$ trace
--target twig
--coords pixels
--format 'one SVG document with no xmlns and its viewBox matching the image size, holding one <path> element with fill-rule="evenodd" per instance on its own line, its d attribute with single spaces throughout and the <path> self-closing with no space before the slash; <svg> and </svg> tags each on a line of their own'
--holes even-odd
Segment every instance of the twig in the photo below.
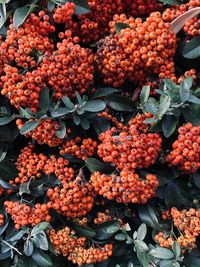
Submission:
<svg viewBox="0 0 200 267">
<path fill-rule="evenodd" d="M 6 241 L 4 240 L 0 241 L 2 242 L 8 246 L 13 250 L 15 250 L 18 254 L 22 255 L 22 253 L 16 248 Z"/>
</svg>

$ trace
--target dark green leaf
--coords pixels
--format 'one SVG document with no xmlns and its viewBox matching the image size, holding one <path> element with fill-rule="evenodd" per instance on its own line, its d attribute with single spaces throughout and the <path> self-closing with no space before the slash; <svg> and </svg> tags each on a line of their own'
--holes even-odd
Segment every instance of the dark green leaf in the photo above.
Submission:
<svg viewBox="0 0 200 267">
<path fill-rule="evenodd" d="M 87 168 L 91 171 L 89 172 L 94 173 L 96 171 L 104 171 L 106 169 L 106 165 L 100 161 L 94 158 L 89 158 L 85 161 Z"/>
<path fill-rule="evenodd" d="M 147 233 L 147 228 L 145 224 L 143 222 L 143 225 L 142 223 L 138 229 L 137 234 L 137 239 L 141 240 L 145 240 L 144 239 Z"/>
<path fill-rule="evenodd" d="M 103 97 L 116 93 L 120 92 L 120 90 L 115 88 L 109 87 L 104 87 L 102 88 L 98 88 L 95 92 L 92 97 L 94 100 L 94 98 Z"/>
<path fill-rule="evenodd" d="M 148 251 L 148 247 L 144 241 L 140 240 L 134 240 L 134 244 L 137 252 L 139 253 L 143 252 Z"/>
<path fill-rule="evenodd" d="M 88 130 L 90 127 L 90 122 L 85 118 L 81 118 L 81 119 L 80 123 L 82 127 L 84 130 Z"/>
<path fill-rule="evenodd" d="M 167 138 L 171 136 L 174 132 L 179 121 L 179 118 L 175 117 L 171 115 L 168 115 L 164 116 L 164 117 L 162 121 L 162 129 L 165 137 Z"/>
<path fill-rule="evenodd" d="M 173 208 L 171 207 L 175 207 L 180 208 L 181 206 L 181 195 L 179 187 L 175 184 L 173 183 L 171 183 L 167 185 L 165 189 L 165 202 L 168 209 Z"/>
<path fill-rule="evenodd" d="M 44 221 L 45 222 L 41 222 L 35 226 L 34 227 L 31 232 L 31 236 L 35 236 L 40 233 L 44 230 L 50 226 L 50 224 L 49 223 Z"/>
<path fill-rule="evenodd" d="M 73 116 L 73 121 L 75 125 L 79 125 L 81 121 L 80 117 L 75 114 Z"/>
<path fill-rule="evenodd" d="M 49 0 L 47 4 L 48 11 L 51 12 L 53 11 L 56 5 L 55 3 L 50 0 Z"/>
<path fill-rule="evenodd" d="M 69 98 L 70 97 L 64 96 L 63 96 L 62 100 L 65 105 L 68 109 L 72 110 L 76 107 L 75 106 L 71 101 Z"/>
<path fill-rule="evenodd" d="M 48 240 L 46 235 L 44 231 L 38 234 L 33 237 L 31 237 L 32 242 L 39 248 L 43 250 L 46 250 L 47 252 L 48 248 Z"/>
<path fill-rule="evenodd" d="M 24 124 L 20 130 L 20 133 L 23 135 L 33 130 L 38 126 L 40 122 L 35 120 L 31 121 L 29 121 Z"/>
<path fill-rule="evenodd" d="M 60 122 L 60 127 L 56 132 L 56 136 L 59 138 L 63 139 L 66 135 L 66 126 L 64 122 Z"/>
<path fill-rule="evenodd" d="M 29 185 L 30 187 L 31 178 L 29 181 L 24 183 L 20 184 L 19 190 L 19 194 L 20 196 L 25 193 L 26 194 L 30 194 L 30 190 Z"/>
<path fill-rule="evenodd" d="M 0 187 L 6 189 L 10 189 L 13 187 L 11 185 L 2 179 L 0 177 Z"/>
<path fill-rule="evenodd" d="M 116 33 L 118 33 L 119 34 L 122 29 L 130 28 L 130 26 L 126 23 L 119 22 L 115 23 L 115 29 Z"/>
<path fill-rule="evenodd" d="M 181 249 L 179 244 L 176 240 L 173 244 L 173 251 L 176 257 L 180 257 L 181 253 Z"/>
<path fill-rule="evenodd" d="M 53 265 L 52 261 L 48 255 L 41 250 L 40 250 L 36 248 L 34 248 L 34 251 L 32 255 L 32 258 L 39 266 L 44 267 L 48 267 L 53 266 Z"/>
<path fill-rule="evenodd" d="M 143 267 L 149 267 L 150 258 L 148 254 L 144 252 L 140 252 L 142 253 L 137 253 L 138 260 L 139 260 Z"/>
<path fill-rule="evenodd" d="M 0 178 L 4 180 L 12 180 L 17 177 L 18 171 L 13 163 L 9 161 L 6 159 L 1 162 L 0 163 Z"/>
<path fill-rule="evenodd" d="M 144 86 L 141 92 L 140 97 L 140 101 L 145 103 L 145 101 L 146 103 L 148 99 L 150 94 L 150 86 Z"/>
<path fill-rule="evenodd" d="M 158 225 L 158 220 L 154 209 L 149 205 L 145 206 L 140 206 L 138 210 L 139 216 L 142 221 L 143 222 L 153 228 L 157 225 Z"/>
<path fill-rule="evenodd" d="M 30 13 L 31 13 L 35 6 L 34 4 L 29 5 L 31 6 L 25 5 L 27 6 L 20 7 L 15 10 L 13 18 L 14 26 L 16 29 L 22 25 Z"/>
<path fill-rule="evenodd" d="M 177 0 L 158 0 L 161 2 L 165 4 L 174 5 L 180 5 L 180 2 Z"/>
<path fill-rule="evenodd" d="M 70 109 L 66 108 L 59 108 L 57 109 L 53 111 L 52 110 L 51 116 L 54 118 L 60 117 L 71 113 L 72 111 Z"/>
<path fill-rule="evenodd" d="M 86 14 L 90 12 L 90 8 L 88 4 L 87 0 L 80 0 L 82 1 L 78 0 L 76 0 L 74 1 L 76 5 L 75 8 L 75 14 L 78 15 L 82 15 Z"/>
<path fill-rule="evenodd" d="M 106 107 L 106 105 L 104 101 L 100 100 L 94 100 L 86 102 L 84 106 L 83 105 L 82 110 L 89 112 L 99 112 L 105 109 Z"/>
<path fill-rule="evenodd" d="M 197 97 L 193 95 L 190 95 L 187 101 L 195 104 L 200 104 L 200 99 Z"/>
<path fill-rule="evenodd" d="M 115 239 L 119 241 L 123 241 L 126 240 L 126 234 L 122 233 L 115 235 Z"/>
<path fill-rule="evenodd" d="M 113 95 L 114 96 L 109 96 L 106 98 L 106 102 L 108 106 L 109 106 L 113 109 L 117 111 L 125 111 L 132 112 L 134 110 L 133 105 L 134 104 L 133 101 L 132 101 L 128 98 L 123 96 Z"/>
<path fill-rule="evenodd" d="M 28 119 L 29 119 L 33 118 L 33 114 L 31 110 L 28 108 L 24 109 L 20 107 L 20 112 L 22 115 L 23 116 Z"/>
<path fill-rule="evenodd" d="M 106 240 L 111 237 L 120 229 L 119 225 L 116 221 L 112 220 L 110 221 L 108 221 L 98 225 L 95 225 L 95 230 L 96 234 L 95 238 L 99 240 Z"/>
<path fill-rule="evenodd" d="M 32 241 L 29 239 L 28 238 L 24 244 L 24 252 L 26 256 L 31 256 L 33 252 L 33 248 L 34 249 Z"/>
<path fill-rule="evenodd" d="M 0 117 L 0 126 L 10 123 L 13 119 L 14 118 L 8 117 Z"/>
<path fill-rule="evenodd" d="M 91 228 L 86 226 L 80 225 L 74 225 L 73 227 L 75 231 L 77 231 L 80 235 L 85 237 L 92 238 L 96 235 L 96 232 Z"/>
<path fill-rule="evenodd" d="M 188 59 L 194 59 L 200 57 L 200 36 L 197 37 L 191 40 L 187 43 L 186 44 L 183 50 L 183 56 Z"/>
<path fill-rule="evenodd" d="M 40 93 L 39 106 L 39 107 L 45 114 L 48 110 L 50 105 L 50 101 L 49 92 L 48 88 L 44 88 Z"/>
<path fill-rule="evenodd" d="M 183 103 L 187 101 L 190 95 L 190 90 L 192 86 L 193 82 L 193 78 L 191 77 L 187 77 L 187 78 L 183 80 L 179 88 L 179 92 L 180 94 L 181 100 Z"/>
<path fill-rule="evenodd" d="M 193 173 L 192 177 L 194 184 L 198 187 L 196 188 L 200 189 L 200 173 L 198 172 L 194 174 Z"/>
<path fill-rule="evenodd" d="M 190 107 L 185 109 L 182 111 L 182 112 L 186 121 L 186 122 L 190 122 L 194 125 L 198 125 L 196 126 L 200 125 L 200 118 L 196 116 L 196 115 Z"/>
<path fill-rule="evenodd" d="M 164 248 L 158 247 L 156 248 L 151 250 L 149 254 L 154 257 L 156 258 L 163 259 L 171 259 L 175 256 L 174 255 L 171 250 Z"/>
</svg>

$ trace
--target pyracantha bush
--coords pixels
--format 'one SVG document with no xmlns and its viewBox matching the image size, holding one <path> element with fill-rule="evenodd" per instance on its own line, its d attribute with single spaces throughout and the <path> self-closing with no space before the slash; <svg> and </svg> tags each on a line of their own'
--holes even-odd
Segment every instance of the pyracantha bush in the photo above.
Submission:
<svg viewBox="0 0 200 267">
<path fill-rule="evenodd" d="M 116 0 L 34 0 L 26 1 L 9 0 L 0 2 L 0 267 L 78 267 L 200 267 L 200 262 L 200 175 L 199 171 L 200 163 L 200 57 L 199 0 Z"/>
</svg>

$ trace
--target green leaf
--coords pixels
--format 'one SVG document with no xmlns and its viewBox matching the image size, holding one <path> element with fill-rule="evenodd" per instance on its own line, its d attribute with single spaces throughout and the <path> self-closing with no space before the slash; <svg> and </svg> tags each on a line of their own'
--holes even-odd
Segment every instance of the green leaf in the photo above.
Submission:
<svg viewBox="0 0 200 267">
<path fill-rule="evenodd" d="M 10 123 L 14 118 L 8 117 L 0 117 L 0 126 Z"/>
<path fill-rule="evenodd" d="M 23 135 L 35 129 L 40 123 L 40 121 L 32 120 L 34 121 L 29 121 L 24 124 L 20 130 L 20 133 Z"/>
<path fill-rule="evenodd" d="M 22 239 L 22 238 L 26 233 L 27 235 L 27 230 L 19 230 L 21 231 L 17 232 L 16 231 L 10 235 L 7 241 L 12 242 L 18 241 L 18 240 Z"/>
<path fill-rule="evenodd" d="M 6 159 L 1 162 L 0 163 L 0 178 L 2 178 L 2 180 L 12 180 L 16 178 L 18 174 L 18 170 L 17 170 L 15 165 L 11 162 L 8 160 Z"/>
<path fill-rule="evenodd" d="M 94 98 L 103 97 L 116 93 L 119 93 L 120 91 L 120 90 L 115 88 L 109 87 L 104 87 L 102 88 L 98 88 L 95 92 L 92 97 L 94 100 Z"/>
<path fill-rule="evenodd" d="M 52 110 L 51 116 L 54 118 L 60 117 L 71 113 L 72 111 L 70 109 L 66 108 L 59 108 L 57 109 L 53 111 Z"/>
<path fill-rule="evenodd" d="M 132 100 L 131 100 L 127 97 L 123 96 L 113 95 L 114 96 L 109 96 L 106 98 L 106 102 L 108 106 L 117 111 L 125 111 L 132 112 L 134 110 L 133 105 L 134 104 Z"/>
<path fill-rule="evenodd" d="M 134 240 L 134 244 L 137 252 L 139 253 L 143 252 L 148 251 L 148 247 L 144 241 L 140 240 Z"/>
<path fill-rule="evenodd" d="M 143 267 L 149 267 L 150 258 L 148 254 L 144 252 L 140 252 L 142 253 L 137 253 L 137 257 L 140 262 L 141 263 Z"/>
<path fill-rule="evenodd" d="M 90 12 L 90 8 L 88 4 L 87 0 L 76 0 L 74 1 L 76 5 L 75 8 L 75 14 L 78 15 L 82 15 L 86 14 Z"/>
<path fill-rule="evenodd" d="M 32 259 L 39 265 L 37 266 L 44 267 L 48 267 L 53 266 L 53 265 L 52 261 L 48 255 L 41 250 L 40 250 L 36 248 L 34 248 L 34 251 L 32 255 Z"/>
<path fill-rule="evenodd" d="M 147 228 L 145 224 L 143 222 L 143 225 L 142 223 L 138 229 L 137 234 L 137 239 L 141 240 L 145 240 L 144 239 L 147 233 Z"/>
<path fill-rule="evenodd" d="M 35 8 L 35 4 L 30 4 L 32 5 L 28 5 L 20 7 L 15 10 L 13 18 L 14 26 L 16 29 L 20 27 L 24 22 L 29 15 L 33 10 Z"/>
<path fill-rule="evenodd" d="M 176 257 L 180 257 L 181 253 L 181 249 L 179 244 L 176 240 L 173 244 L 173 251 Z"/>
<path fill-rule="evenodd" d="M 148 99 L 150 94 L 150 86 L 144 86 L 142 89 L 140 96 L 140 101 L 144 103 L 147 102 Z"/>
<path fill-rule="evenodd" d="M 43 231 L 47 228 L 49 228 L 50 224 L 49 223 L 44 221 L 45 222 L 41 222 L 35 226 L 34 227 L 31 232 L 31 236 L 35 236 Z"/>
<path fill-rule="evenodd" d="M 74 124 L 78 126 L 79 125 L 81 121 L 80 117 L 75 114 L 74 114 L 72 118 L 73 118 L 73 120 Z"/>
<path fill-rule="evenodd" d="M 180 208 L 181 206 L 181 197 L 182 199 L 179 187 L 174 183 L 171 183 L 167 185 L 165 189 L 165 203 L 168 209 L 173 208 L 171 207 L 175 207 Z"/>
<path fill-rule="evenodd" d="M 191 103 L 192 103 L 200 105 L 200 99 L 197 97 L 193 95 L 190 95 L 187 101 Z"/>
<path fill-rule="evenodd" d="M 180 5 L 180 2 L 177 0 L 158 0 L 161 2 L 165 4 L 174 5 Z"/>
<path fill-rule="evenodd" d="M 11 185 L 2 179 L 0 177 L 0 187 L 6 189 L 10 189 L 13 187 Z"/>
<path fill-rule="evenodd" d="M 183 56 L 188 59 L 195 59 L 199 57 L 200 57 L 200 36 L 199 36 L 195 38 L 194 38 L 187 43 L 186 44 L 183 50 Z"/>
<path fill-rule="evenodd" d="M 44 231 L 42 232 L 41 232 L 33 237 L 31 237 L 32 242 L 39 248 L 46 251 L 48 250 L 48 240 L 46 235 Z"/>
<path fill-rule="evenodd" d="M 49 0 L 47 4 L 48 11 L 51 13 L 54 9 L 56 5 L 55 3 L 50 0 Z"/>
<path fill-rule="evenodd" d="M 119 232 L 119 228 L 120 229 L 118 224 L 114 223 L 116 224 L 113 224 L 108 227 L 107 228 L 106 230 L 107 232 L 112 234 L 117 232 L 118 230 Z"/>
<path fill-rule="evenodd" d="M 192 109 L 191 107 L 187 108 L 182 111 L 184 117 L 186 121 L 187 122 L 191 122 L 192 124 L 197 126 L 200 125 L 200 118 L 196 116 L 196 115 Z"/>
<path fill-rule="evenodd" d="M 94 227 L 96 234 L 95 239 L 102 240 L 106 240 L 113 236 L 120 228 L 118 222 L 114 220 L 111 220 L 100 224 L 96 224 Z"/>
<path fill-rule="evenodd" d="M 147 102 L 145 104 L 145 108 L 147 112 L 149 112 L 154 115 L 157 115 L 158 110 L 157 105 L 158 105 L 157 101 L 153 98 L 151 98 L 153 97 L 149 98 Z"/>
<path fill-rule="evenodd" d="M 40 93 L 39 104 L 39 108 L 46 113 L 48 110 L 50 105 L 50 101 L 49 92 L 48 88 L 44 88 Z"/>
<path fill-rule="evenodd" d="M 56 132 L 56 136 L 59 138 L 63 139 L 66 135 L 66 126 L 64 122 L 60 122 L 60 127 Z"/>
<path fill-rule="evenodd" d="M 82 127 L 84 130 L 88 130 L 90 127 L 90 123 L 88 119 L 87 121 L 87 119 L 82 117 L 80 123 Z"/>
<path fill-rule="evenodd" d="M 173 267 L 173 262 L 170 260 L 164 260 L 160 262 L 160 267 Z"/>
<path fill-rule="evenodd" d="M 119 22 L 115 23 L 115 30 L 118 35 L 122 29 L 131 28 L 129 27 L 131 26 L 126 23 Z"/>
<path fill-rule="evenodd" d="M 106 105 L 104 101 L 100 100 L 92 100 L 87 102 L 86 102 L 84 106 L 81 109 L 88 112 L 99 112 L 105 109 L 106 107 Z"/>
<path fill-rule="evenodd" d="M 159 109 L 157 113 L 159 118 L 161 119 L 166 112 L 167 112 L 170 107 L 171 103 L 171 98 L 167 95 L 161 95 L 160 100 L 160 105 Z"/>
<path fill-rule="evenodd" d="M 20 112 L 22 115 L 24 117 L 28 119 L 29 119 L 33 118 L 33 114 L 31 110 L 28 108 L 24 109 L 20 107 Z"/>
<path fill-rule="evenodd" d="M 171 136 L 174 132 L 179 121 L 179 118 L 176 117 L 172 115 L 168 115 L 164 116 L 164 117 L 162 121 L 162 130 L 164 134 L 165 137 L 167 138 Z"/>
<path fill-rule="evenodd" d="M 139 216 L 142 221 L 143 222 L 153 228 L 157 225 L 158 225 L 158 220 L 154 209 L 149 205 L 145 206 L 140 206 L 138 210 Z"/>
<path fill-rule="evenodd" d="M 63 102 L 67 108 L 71 110 L 75 108 L 75 106 L 71 101 L 69 98 L 70 97 L 64 96 L 63 95 L 62 100 Z"/>
<path fill-rule="evenodd" d="M 119 241 L 123 241 L 126 240 L 126 234 L 122 233 L 115 235 L 115 239 Z"/>
<path fill-rule="evenodd" d="M 0 4 L 0 28 L 2 28 L 3 27 L 5 22 L 6 22 L 7 17 L 6 14 L 7 16 L 6 11 L 7 13 L 6 9 L 6 5 L 3 3 L 4 4 Z"/>
<path fill-rule="evenodd" d="M 29 181 L 24 183 L 20 184 L 19 190 L 19 194 L 20 196 L 25 193 L 26 194 L 30 194 L 30 190 L 29 185 L 30 187 L 31 178 Z"/>
<path fill-rule="evenodd" d="M 24 244 L 24 252 L 26 256 L 31 256 L 33 252 L 34 247 L 32 241 L 29 239 L 28 238 Z"/>
<path fill-rule="evenodd" d="M 165 80 L 164 78 L 164 83 L 170 91 L 172 91 L 176 90 L 176 85 L 171 79 L 167 78 Z"/>
<path fill-rule="evenodd" d="M 98 160 L 94 158 L 89 158 L 85 161 L 87 168 L 91 171 L 89 172 L 94 173 L 96 171 L 100 171 L 100 172 L 105 170 L 106 168 L 106 164 L 105 164 Z"/>
<path fill-rule="evenodd" d="M 154 257 L 160 259 L 171 259 L 175 256 L 174 255 L 171 250 L 164 248 L 158 247 L 156 248 L 151 250 L 149 254 Z"/>
<path fill-rule="evenodd" d="M 187 77 L 187 78 L 183 80 L 179 88 L 179 92 L 181 99 L 181 100 L 183 103 L 187 101 L 190 95 L 190 90 L 192 86 L 193 82 L 193 78 L 191 77 Z"/>
<path fill-rule="evenodd" d="M 73 228 L 73 229 L 79 233 L 80 235 L 85 237 L 92 238 L 96 235 L 96 232 L 91 228 L 86 226 L 80 225 L 76 224 L 78 225 L 74 225 Z"/>
</svg>

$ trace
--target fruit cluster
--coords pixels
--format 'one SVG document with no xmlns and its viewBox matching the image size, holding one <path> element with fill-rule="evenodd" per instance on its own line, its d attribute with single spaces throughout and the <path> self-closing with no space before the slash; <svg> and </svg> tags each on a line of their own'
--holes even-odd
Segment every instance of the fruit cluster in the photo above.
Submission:
<svg viewBox="0 0 200 267">
<path fill-rule="evenodd" d="M 85 160 L 89 157 L 91 157 L 95 154 L 96 154 L 98 143 L 91 138 L 83 139 L 83 140 L 79 137 L 78 136 L 73 139 L 69 141 L 62 145 L 62 149 L 60 150 L 60 154 L 62 155 L 69 154 L 70 156 L 74 156 L 83 160 Z"/>
<path fill-rule="evenodd" d="M 30 137 L 36 141 L 37 141 L 38 144 L 46 144 L 51 147 L 55 147 L 63 143 L 63 139 L 58 137 L 57 136 L 56 132 L 60 129 L 60 125 L 57 121 L 53 121 L 51 118 L 47 118 L 42 120 L 41 120 L 39 124 L 35 129 L 31 131 L 24 135 L 28 138 L 29 137 Z M 21 119 L 18 119 L 16 122 L 17 125 L 20 130 L 23 127 L 24 123 Z M 67 129 L 67 132 L 64 138 L 68 137 L 67 136 L 67 133 L 70 133 L 70 129 Z M 29 122 L 33 121 L 30 118 Z"/>
<path fill-rule="evenodd" d="M 118 121 L 116 117 L 110 114 L 109 111 L 105 110 L 104 111 L 98 114 L 97 116 L 103 118 L 104 118 L 112 122 L 113 126 L 114 124 L 116 128 L 120 129 L 124 129 L 126 128 L 122 122 Z"/>
<path fill-rule="evenodd" d="M 148 133 L 149 127 L 144 122 L 144 120 L 152 116 L 147 113 L 143 115 L 138 114 L 135 118 L 130 120 L 128 124 L 127 130 L 120 131 L 114 127 L 107 131 L 100 134 L 99 139 L 102 143 L 98 147 L 98 155 L 106 162 L 114 163 L 116 167 L 121 170 L 125 168 L 131 170 L 138 168 L 146 168 L 155 163 L 156 159 L 161 148 L 162 139 L 160 138 L 159 134 L 155 133 Z"/>
<path fill-rule="evenodd" d="M 200 135 L 199 137 L 200 130 L 200 126 L 194 126 L 190 123 L 187 123 L 179 128 L 178 131 L 179 135 L 177 140 L 172 144 L 173 150 L 167 156 L 167 161 L 169 162 L 170 166 L 176 166 L 182 171 L 185 173 L 194 173 L 199 169 L 200 165 Z"/>
<path fill-rule="evenodd" d="M 148 15 L 153 12 L 156 11 L 160 10 L 162 8 L 162 4 L 160 2 L 159 4 L 157 0 L 133 0 L 135 1 L 130 0 L 126 0 L 124 1 L 125 9 L 126 13 L 127 13 L 135 17 L 136 16 L 141 16 Z"/>
<path fill-rule="evenodd" d="M 90 212 L 93 206 L 94 202 L 94 197 L 95 195 L 93 191 L 93 188 L 90 182 L 86 182 L 84 181 L 84 177 L 80 174 L 73 180 L 68 182 L 64 181 L 64 183 L 62 180 L 62 188 L 58 187 L 48 189 L 47 194 L 48 198 L 49 196 L 49 201 L 48 205 L 53 208 L 59 213 L 60 213 L 64 216 L 72 218 L 80 217 L 85 215 L 89 212 Z"/>
<path fill-rule="evenodd" d="M 101 195 L 110 200 L 114 199 L 118 202 L 128 203 L 132 202 L 133 203 L 140 203 L 144 204 L 145 203 L 156 194 L 156 190 L 159 183 L 155 175 L 149 174 L 146 175 L 146 179 L 141 179 L 140 176 L 132 171 L 126 171 L 124 170 L 119 173 L 114 173 L 110 175 L 102 174 L 99 172 L 95 172 L 91 177 L 91 181 L 94 188 L 97 193 Z"/>
<path fill-rule="evenodd" d="M 33 207 L 30 206 L 26 204 L 21 204 L 20 202 L 6 201 L 5 200 L 4 204 L 7 213 L 11 215 L 15 225 L 15 228 L 18 230 L 23 226 L 29 225 L 34 226 L 42 221 L 46 221 L 49 222 L 51 221 L 51 217 L 49 214 L 49 209 L 47 205 L 38 203 Z"/>
<path fill-rule="evenodd" d="M 185 209 L 180 211 L 177 208 L 173 207 L 170 212 L 171 218 L 173 223 L 176 228 L 178 228 L 180 233 L 182 233 L 177 239 L 177 240 L 174 239 L 174 236 L 167 237 L 165 234 L 161 232 L 157 234 L 155 238 L 159 243 L 161 246 L 170 248 L 173 246 L 174 240 L 178 242 L 181 247 L 183 254 L 187 250 L 191 250 L 196 247 L 196 240 L 197 238 L 200 234 L 200 211 L 193 208 L 191 208 L 188 210 Z"/>
<path fill-rule="evenodd" d="M 53 19 L 55 23 L 60 24 L 66 23 L 71 25 L 72 21 L 72 18 L 74 14 L 75 9 L 75 5 L 74 3 L 66 2 L 65 4 L 60 7 L 59 6 L 54 9 Z"/>
<path fill-rule="evenodd" d="M 90 49 L 86 48 L 82 48 L 77 42 L 79 42 L 79 38 L 75 37 L 72 37 L 72 34 L 70 30 L 66 30 L 65 33 L 59 35 L 63 40 L 57 43 L 57 49 L 51 54 L 48 53 L 43 59 L 41 63 L 41 68 L 42 76 L 46 80 L 48 85 L 52 87 L 55 91 L 54 96 L 56 99 L 60 99 L 65 95 L 75 97 L 75 91 L 77 91 L 81 94 L 85 93 L 93 82 L 93 74 L 94 70 L 93 63 L 94 56 Z"/>
<path fill-rule="evenodd" d="M 167 77 L 176 80 L 174 72 L 174 62 L 173 58 L 176 51 L 176 37 L 169 24 L 164 22 L 159 12 L 153 12 L 143 23 L 141 18 L 136 19 L 132 18 L 130 20 L 130 28 L 121 29 L 120 34 L 112 34 L 103 39 L 98 42 L 98 47 L 95 61 L 98 69 L 105 84 L 111 85 L 115 87 L 120 87 L 128 80 L 140 85 L 144 85 L 147 76 L 156 75 L 162 79 Z M 128 20 L 125 15 L 116 15 L 114 18 L 114 24 L 118 22 L 126 23 Z"/>
<path fill-rule="evenodd" d="M 16 165 L 19 172 L 18 176 L 16 177 L 14 181 L 10 181 L 10 184 L 20 184 L 28 181 L 31 179 L 37 179 L 41 177 L 42 173 L 46 174 L 47 175 L 55 174 L 56 177 L 62 182 L 68 181 L 72 180 L 73 176 L 73 169 L 67 167 L 69 164 L 68 160 L 67 160 L 63 158 L 56 158 L 55 154 L 50 156 L 50 157 L 45 156 L 43 153 L 38 154 L 33 152 L 34 146 L 35 145 L 29 144 L 29 145 L 23 148 L 20 153 L 17 160 Z"/>
<path fill-rule="evenodd" d="M 105 210 L 105 212 L 99 212 L 98 211 L 97 216 L 94 220 L 94 223 L 97 224 L 101 224 L 105 222 L 113 219 L 113 217 L 111 215 L 109 210 Z"/>
</svg>

